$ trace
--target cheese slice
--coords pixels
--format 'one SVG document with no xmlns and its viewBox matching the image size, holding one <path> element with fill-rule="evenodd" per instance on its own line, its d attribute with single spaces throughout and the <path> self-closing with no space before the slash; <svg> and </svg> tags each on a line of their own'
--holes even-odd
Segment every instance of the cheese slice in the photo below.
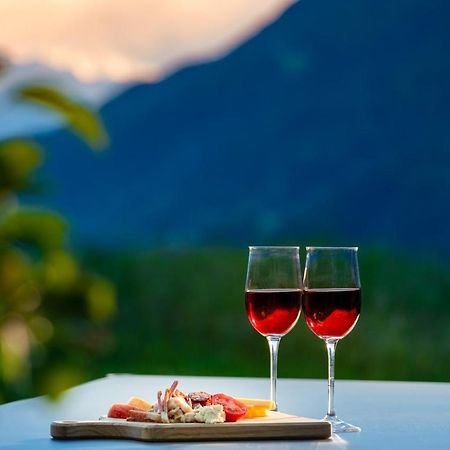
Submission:
<svg viewBox="0 0 450 450">
<path fill-rule="evenodd" d="M 147 411 L 151 409 L 152 405 L 152 404 L 148 402 L 141 398 L 137 397 L 131 397 L 128 402 L 128 404 L 140 409 Z"/>
<path fill-rule="evenodd" d="M 264 417 L 267 415 L 267 410 L 265 407 L 261 406 L 249 406 L 245 415 L 244 418 L 251 419 L 251 418 Z"/>
<path fill-rule="evenodd" d="M 261 399 L 245 398 L 237 398 L 235 399 L 243 403 L 248 407 L 246 408 L 253 407 L 261 407 L 267 410 L 274 410 L 275 408 L 275 404 L 273 401 Z"/>
</svg>

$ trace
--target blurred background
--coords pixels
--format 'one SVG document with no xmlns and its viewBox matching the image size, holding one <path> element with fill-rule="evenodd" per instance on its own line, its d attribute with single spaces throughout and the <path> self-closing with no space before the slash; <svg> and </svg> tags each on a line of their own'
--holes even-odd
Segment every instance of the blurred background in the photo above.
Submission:
<svg viewBox="0 0 450 450">
<path fill-rule="evenodd" d="M 109 0 L 0 0 L 0 305 L 0 403 L 43 393 L 55 396 L 66 387 L 113 372 L 268 377 L 268 344 L 247 322 L 243 295 L 248 245 L 359 245 L 363 296 L 362 316 L 354 331 L 339 345 L 337 378 L 449 381 L 450 330 L 448 326 L 450 281 L 450 52 L 449 3 L 444 0 L 346 0 L 229 0 L 220 4 L 203 0 Z M 326 357 L 322 342 L 308 330 L 302 318 L 280 347 L 279 377 L 326 378 Z"/>
</svg>

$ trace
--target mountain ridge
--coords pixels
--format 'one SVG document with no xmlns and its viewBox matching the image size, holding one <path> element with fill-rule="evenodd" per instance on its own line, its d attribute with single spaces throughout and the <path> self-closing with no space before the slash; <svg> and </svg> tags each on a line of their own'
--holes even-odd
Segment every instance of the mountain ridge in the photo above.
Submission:
<svg viewBox="0 0 450 450">
<path fill-rule="evenodd" d="M 450 47 L 444 12 L 450 12 L 450 6 L 442 1 L 369 2 L 363 5 L 355 0 L 340 4 L 327 0 L 295 3 L 279 20 L 221 60 L 186 68 L 155 85 L 138 85 L 121 94 L 102 108 L 102 115 L 111 135 L 112 147 L 102 155 L 91 155 L 64 131 L 39 139 L 50 150 L 47 173 L 56 183 L 55 192 L 48 195 L 45 203 L 60 210 L 72 221 L 76 241 L 98 245 L 194 245 L 224 242 L 239 245 L 250 242 L 270 242 L 286 236 L 303 236 L 308 240 L 322 235 L 340 241 L 426 249 L 430 242 L 450 256 L 450 216 L 444 211 L 450 195 L 449 110 L 450 90 L 448 84 L 450 69 L 446 56 Z"/>
</svg>

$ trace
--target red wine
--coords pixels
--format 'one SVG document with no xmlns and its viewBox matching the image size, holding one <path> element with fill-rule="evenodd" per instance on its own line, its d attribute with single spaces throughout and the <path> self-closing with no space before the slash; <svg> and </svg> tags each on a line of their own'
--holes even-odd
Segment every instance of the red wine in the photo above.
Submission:
<svg viewBox="0 0 450 450">
<path fill-rule="evenodd" d="M 250 290 L 246 292 L 246 309 L 249 320 L 255 329 L 263 335 L 284 335 L 290 331 L 296 323 L 299 317 L 301 310 L 301 303 L 302 291 L 298 289 L 265 289 L 263 290 Z"/>
<path fill-rule="evenodd" d="M 359 318 L 361 303 L 361 298 L 360 289 L 356 288 L 352 289 L 304 289 L 303 306 L 306 322 L 310 329 L 317 335 L 322 338 L 341 338 L 347 335 L 353 328 Z"/>
</svg>

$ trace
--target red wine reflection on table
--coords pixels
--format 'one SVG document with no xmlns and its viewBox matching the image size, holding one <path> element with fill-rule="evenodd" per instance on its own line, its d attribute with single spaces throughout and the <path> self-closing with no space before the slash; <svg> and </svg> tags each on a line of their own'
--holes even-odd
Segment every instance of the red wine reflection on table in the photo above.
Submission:
<svg viewBox="0 0 450 450">
<path fill-rule="evenodd" d="M 329 338 L 341 338 L 347 335 L 353 328 L 359 317 L 361 305 L 361 296 L 360 289 L 356 288 L 350 289 L 348 288 L 344 289 L 304 289 L 303 306 L 306 321 L 308 326 L 315 334 L 324 339 Z"/>
<path fill-rule="evenodd" d="M 263 335 L 277 335 L 281 336 L 286 334 L 293 328 L 297 321 L 301 312 L 302 296 L 302 291 L 299 289 L 263 289 L 259 290 L 250 290 L 246 291 L 246 309 L 249 320 L 255 329 Z"/>
</svg>

